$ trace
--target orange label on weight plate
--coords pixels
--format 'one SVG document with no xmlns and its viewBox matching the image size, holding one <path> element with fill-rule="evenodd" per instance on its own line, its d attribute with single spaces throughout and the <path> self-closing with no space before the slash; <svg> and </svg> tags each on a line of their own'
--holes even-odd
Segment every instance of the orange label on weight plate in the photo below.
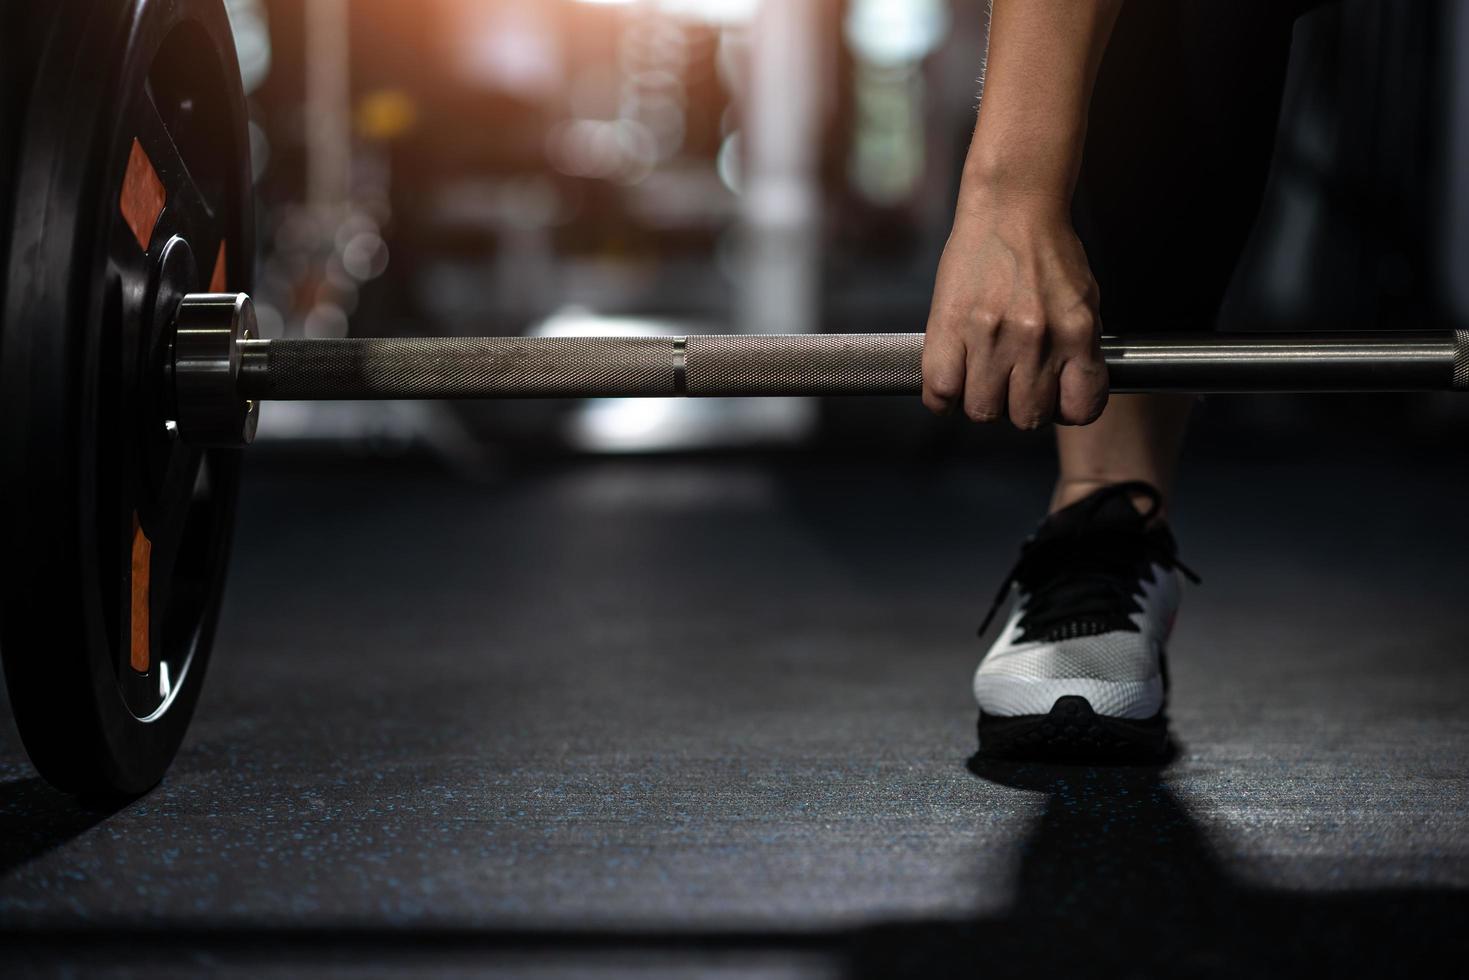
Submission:
<svg viewBox="0 0 1469 980">
<path fill-rule="evenodd" d="M 150 160 L 138 140 L 134 139 L 123 181 L 119 204 L 122 216 L 143 250 L 147 250 L 154 226 L 166 203 L 166 190 Z"/>
<path fill-rule="evenodd" d="M 218 294 L 227 292 L 227 261 L 226 242 L 222 240 L 219 247 L 209 285 L 209 292 Z"/>
<path fill-rule="evenodd" d="M 150 600 L 151 544 L 134 513 L 131 550 L 130 593 L 130 662 L 133 670 L 146 674 L 150 667 Z"/>
</svg>

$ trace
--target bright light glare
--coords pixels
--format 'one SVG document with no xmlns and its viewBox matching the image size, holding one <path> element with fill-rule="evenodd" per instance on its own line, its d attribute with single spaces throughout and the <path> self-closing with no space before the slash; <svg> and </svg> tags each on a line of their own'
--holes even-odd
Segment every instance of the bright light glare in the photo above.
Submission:
<svg viewBox="0 0 1469 980">
<path fill-rule="evenodd" d="M 737 130 L 728 135 L 722 143 L 716 157 L 716 170 L 721 181 L 732 193 L 739 194 L 743 192 L 741 132 Z"/>
<path fill-rule="evenodd" d="M 612 180 L 631 185 L 639 183 L 650 175 L 657 161 L 657 140 L 645 125 L 632 120 L 605 121 L 583 119 L 561 124 L 554 128 L 548 136 L 547 150 L 553 166 L 562 173 L 576 177 Z"/>
<path fill-rule="evenodd" d="M 754 18 L 760 0 L 659 0 L 659 7 L 663 12 L 704 21 L 713 24 L 734 24 L 747 22 Z"/>
<path fill-rule="evenodd" d="M 529 335 L 543 337 L 611 336 L 652 336 L 679 335 L 688 332 L 687 326 L 671 321 L 648 317 L 602 315 L 582 306 L 570 305 L 562 308 L 528 330 Z"/>
<path fill-rule="evenodd" d="M 940 0 L 855 0 L 847 15 L 846 32 L 848 43 L 859 57 L 871 64 L 897 66 L 918 62 L 938 47 L 950 30 L 949 8 Z"/>
<path fill-rule="evenodd" d="M 652 0 L 652 4 L 661 12 L 714 24 L 730 25 L 747 22 L 752 19 L 759 5 L 760 0 Z M 584 4 L 603 6 L 627 6 L 641 1 L 639 0 L 577 0 Z"/>
<path fill-rule="evenodd" d="M 679 408 L 675 402 L 665 399 L 599 399 L 587 403 L 572 426 L 573 441 L 585 448 L 605 452 L 643 451 L 660 448 L 667 438 L 660 436 L 660 430 L 676 417 Z"/>
<path fill-rule="evenodd" d="M 235 40 L 245 94 L 253 93 L 263 83 L 271 68 L 272 49 L 265 5 L 259 0 L 226 0 L 226 9 Z"/>
</svg>

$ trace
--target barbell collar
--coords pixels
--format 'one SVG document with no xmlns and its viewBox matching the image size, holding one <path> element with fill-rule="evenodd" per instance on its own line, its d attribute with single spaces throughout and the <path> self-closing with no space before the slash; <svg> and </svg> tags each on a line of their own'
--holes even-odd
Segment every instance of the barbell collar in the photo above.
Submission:
<svg viewBox="0 0 1469 980">
<path fill-rule="evenodd" d="M 181 300 L 175 315 L 170 366 L 174 391 L 174 416 L 180 437 L 190 445 L 216 447 L 242 446 L 253 442 L 258 421 L 258 402 L 242 393 L 240 373 L 244 345 L 259 335 L 252 301 L 246 294 L 190 294 Z"/>
</svg>

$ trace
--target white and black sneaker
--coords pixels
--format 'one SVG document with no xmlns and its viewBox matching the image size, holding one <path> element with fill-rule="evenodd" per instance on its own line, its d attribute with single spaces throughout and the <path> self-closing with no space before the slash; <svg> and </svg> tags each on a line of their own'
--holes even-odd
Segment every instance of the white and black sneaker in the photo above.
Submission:
<svg viewBox="0 0 1469 980">
<path fill-rule="evenodd" d="M 980 632 L 982 636 L 1011 593 L 1015 599 L 1007 623 L 979 665 L 972 684 L 979 707 L 979 745 L 984 754 L 1078 761 L 1144 761 L 1162 758 L 1170 744 L 1164 710 L 1167 683 L 1166 645 L 1179 605 L 1180 573 L 1197 583 L 1197 577 L 1177 560 L 1174 538 L 1162 521 L 1152 521 L 1162 497 L 1149 483 L 1131 482 L 1108 486 L 1047 517 L 1023 546 L 1020 558 L 1002 586 Z M 1152 502 L 1149 512 L 1140 512 L 1131 500 L 1139 495 Z"/>
</svg>

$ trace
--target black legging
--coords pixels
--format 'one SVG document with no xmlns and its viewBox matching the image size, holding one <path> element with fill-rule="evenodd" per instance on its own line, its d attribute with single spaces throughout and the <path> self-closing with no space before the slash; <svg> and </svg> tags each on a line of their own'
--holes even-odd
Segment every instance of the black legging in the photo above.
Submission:
<svg viewBox="0 0 1469 980">
<path fill-rule="evenodd" d="M 1272 156 L 1293 26 L 1298 16 L 1321 0 L 1126 0 L 1098 75 L 1073 215 L 1100 288 L 1102 325 L 1107 332 L 1133 334 L 1166 329 L 1211 327 L 1259 208 Z"/>
</svg>

